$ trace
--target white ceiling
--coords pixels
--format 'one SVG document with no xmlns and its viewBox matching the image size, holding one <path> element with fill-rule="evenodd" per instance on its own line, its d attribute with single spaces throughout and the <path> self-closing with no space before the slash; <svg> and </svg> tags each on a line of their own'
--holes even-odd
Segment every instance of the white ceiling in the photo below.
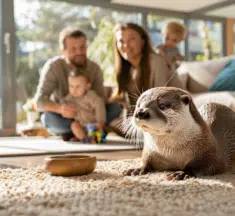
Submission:
<svg viewBox="0 0 235 216">
<path fill-rule="evenodd" d="M 224 2 L 227 0 L 113 0 L 110 2 L 115 3 L 117 3 L 127 5 L 138 6 L 151 8 L 155 8 L 169 10 L 173 10 L 183 12 L 190 12 L 194 10 L 199 9 L 203 7 L 209 6 L 213 4 Z"/>
<path fill-rule="evenodd" d="M 233 5 L 232 5 L 218 9 L 214 10 L 210 12 L 206 13 L 206 15 L 214 16 L 227 17 L 231 18 L 235 18 L 235 4 Z"/>
</svg>

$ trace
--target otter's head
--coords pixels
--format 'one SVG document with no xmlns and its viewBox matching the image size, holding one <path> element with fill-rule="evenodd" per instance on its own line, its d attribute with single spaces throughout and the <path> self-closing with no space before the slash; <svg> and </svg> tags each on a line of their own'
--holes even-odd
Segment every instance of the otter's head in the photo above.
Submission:
<svg viewBox="0 0 235 216">
<path fill-rule="evenodd" d="M 161 87 L 157 88 L 153 88 L 146 91 L 140 96 L 137 102 L 133 117 L 133 119 L 136 125 L 146 132 L 148 132 L 154 135 L 164 135 L 178 131 L 182 130 L 191 122 L 193 118 L 190 112 L 190 103 L 192 103 L 192 98 L 187 92 L 182 90 L 178 88 L 168 87 Z"/>
</svg>

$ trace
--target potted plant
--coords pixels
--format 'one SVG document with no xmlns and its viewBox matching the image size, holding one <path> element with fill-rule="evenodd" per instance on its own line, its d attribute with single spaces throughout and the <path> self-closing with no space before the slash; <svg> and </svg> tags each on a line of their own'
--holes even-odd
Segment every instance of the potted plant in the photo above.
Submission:
<svg viewBox="0 0 235 216">
<path fill-rule="evenodd" d="M 40 114 L 39 116 L 39 112 L 36 111 L 36 107 L 33 99 L 28 99 L 24 105 L 23 104 L 23 109 L 26 113 L 27 119 L 27 123 L 30 125 L 34 125 L 34 124 L 38 119 L 39 121 Z"/>
</svg>

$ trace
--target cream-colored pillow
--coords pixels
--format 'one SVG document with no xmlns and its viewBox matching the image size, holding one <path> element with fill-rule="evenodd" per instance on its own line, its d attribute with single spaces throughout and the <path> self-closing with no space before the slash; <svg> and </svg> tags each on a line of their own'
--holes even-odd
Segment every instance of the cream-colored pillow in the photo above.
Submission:
<svg viewBox="0 0 235 216">
<path fill-rule="evenodd" d="M 178 68 L 178 72 L 180 77 L 184 75 L 184 77 L 186 72 L 188 76 L 187 78 L 187 82 L 185 85 L 188 91 L 192 92 L 193 93 L 198 93 L 207 91 L 208 87 L 208 83 L 212 82 L 215 80 L 211 81 L 213 78 L 208 72 L 204 66 L 201 62 L 185 62 L 181 64 L 182 65 Z"/>
<path fill-rule="evenodd" d="M 226 56 L 228 57 L 218 58 L 220 59 L 215 59 L 203 62 L 204 66 L 206 69 L 212 76 L 217 77 L 218 75 L 224 67 L 228 62 L 230 60 L 235 59 L 235 56 Z"/>
<path fill-rule="evenodd" d="M 177 73 L 180 80 L 184 89 L 187 90 L 188 76 L 189 76 L 188 73 L 188 68 L 184 66 L 186 65 L 184 64 L 183 62 L 177 70 Z"/>
<path fill-rule="evenodd" d="M 219 59 L 211 60 L 203 62 L 183 62 L 180 66 L 177 71 L 179 74 L 183 73 L 188 73 L 187 84 L 186 83 L 187 89 L 187 90 L 193 93 L 197 93 L 206 92 L 208 89 L 213 83 L 220 72 L 226 64 L 230 59 L 235 59 L 235 56 L 230 56 L 228 57 L 221 58 Z"/>
</svg>

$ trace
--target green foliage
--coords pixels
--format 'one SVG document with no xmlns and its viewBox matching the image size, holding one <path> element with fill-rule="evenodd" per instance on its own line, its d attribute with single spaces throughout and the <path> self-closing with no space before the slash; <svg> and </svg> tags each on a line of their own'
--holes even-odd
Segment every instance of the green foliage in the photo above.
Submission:
<svg viewBox="0 0 235 216">
<path fill-rule="evenodd" d="M 115 81 L 113 63 L 114 63 L 113 40 L 113 31 L 114 23 L 110 21 L 109 17 L 107 17 L 102 19 L 99 25 L 98 29 L 98 33 L 94 39 L 90 44 L 88 48 L 89 57 L 100 65 L 104 72 L 104 78 L 106 82 L 110 83 L 114 83 Z"/>
<path fill-rule="evenodd" d="M 38 81 L 39 71 L 47 59 L 60 54 L 58 39 L 60 31 L 65 27 L 70 26 L 75 26 L 79 28 L 87 34 L 88 41 L 89 45 L 88 50 L 88 54 L 90 58 L 99 64 L 104 73 L 104 77 L 105 81 L 111 83 L 115 82 L 113 70 L 113 39 L 112 30 L 115 22 L 112 18 L 112 10 L 105 10 L 94 7 L 87 6 L 83 6 L 61 2 L 44 0 L 30 1 L 28 0 L 28 4 L 33 6 L 33 2 L 39 3 L 38 10 L 32 9 L 35 13 L 26 13 L 22 15 L 24 19 L 28 20 L 27 24 L 16 23 L 17 29 L 17 35 L 19 43 L 18 49 L 21 53 L 18 58 L 17 71 L 17 79 L 23 81 L 23 82 L 30 97 L 34 95 Z M 24 51 L 29 42 L 31 43 L 31 51 Z"/>
<path fill-rule="evenodd" d="M 26 115 L 27 115 L 25 111 L 23 109 L 19 111 L 18 110 L 17 117 L 17 121 L 18 123 L 26 121 L 27 117 Z"/>
<path fill-rule="evenodd" d="M 83 28 L 82 23 L 79 18 L 82 16 L 82 12 L 78 10 L 70 4 L 53 1 L 41 0 L 36 1 L 27 1 L 30 6 L 31 4 L 33 13 L 25 12 L 21 15 L 21 22 L 18 20 L 16 20 L 17 31 L 16 34 L 19 42 L 17 48 L 18 52 L 16 77 L 18 82 L 19 81 L 24 84 L 29 97 L 32 97 L 35 93 L 39 78 L 39 71 L 42 66 L 48 59 L 52 57 L 60 54 L 59 45 L 58 41 L 59 33 L 64 27 L 69 26 L 75 26 Z M 33 5 L 38 2 L 40 2 L 40 7 L 37 9 L 33 8 Z M 28 22 L 22 22 L 22 20 L 27 20 Z M 30 44 L 30 51 L 27 48 Z"/>
<path fill-rule="evenodd" d="M 33 96 L 36 90 L 36 87 L 38 83 L 39 77 L 39 69 L 37 65 L 32 62 L 31 61 L 29 57 L 20 57 L 17 62 L 16 73 L 17 81 L 21 81 L 24 85 L 28 96 L 31 97 Z"/>
</svg>

